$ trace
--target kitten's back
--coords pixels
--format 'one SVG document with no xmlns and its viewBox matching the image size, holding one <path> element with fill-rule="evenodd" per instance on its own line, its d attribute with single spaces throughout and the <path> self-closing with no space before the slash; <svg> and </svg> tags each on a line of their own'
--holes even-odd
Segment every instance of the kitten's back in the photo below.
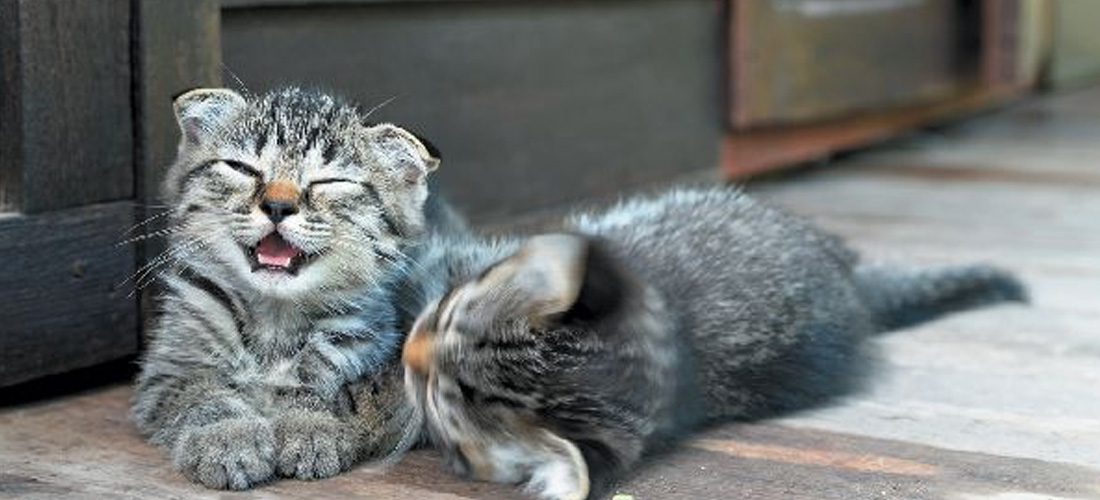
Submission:
<svg viewBox="0 0 1100 500">
<path fill-rule="evenodd" d="M 684 374 L 701 397 L 705 418 L 753 418 L 780 411 L 814 404 L 846 388 L 857 379 L 859 340 L 871 332 L 871 323 L 852 282 L 851 271 L 858 257 L 837 238 L 812 227 L 808 223 L 762 204 L 729 187 L 698 190 L 677 190 L 658 197 L 627 202 L 601 215 L 575 217 L 570 225 L 578 231 L 603 237 L 630 268 L 661 293 L 674 313 L 680 334 L 688 343 Z M 691 408 L 690 400 L 681 404 Z"/>
</svg>

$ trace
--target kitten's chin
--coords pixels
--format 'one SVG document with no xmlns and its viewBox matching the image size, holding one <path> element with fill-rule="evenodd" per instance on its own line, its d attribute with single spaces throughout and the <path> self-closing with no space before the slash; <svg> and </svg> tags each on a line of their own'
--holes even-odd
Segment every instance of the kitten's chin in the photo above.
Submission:
<svg viewBox="0 0 1100 500">
<path fill-rule="evenodd" d="M 249 280 L 257 291 L 264 295 L 277 296 L 286 296 L 293 295 L 292 291 L 297 288 L 296 283 L 299 279 L 298 274 L 288 272 L 284 270 L 265 268 L 254 268 L 249 275 Z"/>
<path fill-rule="evenodd" d="M 309 267 L 291 272 L 285 269 L 266 267 L 253 268 L 246 277 L 254 290 L 259 294 L 271 298 L 299 301 L 316 292 L 317 282 Z"/>
<path fill-rule="evenodd" d="M 261 296 L 282 301 L 291 301 L 303 306 L 335 300 L 343 288 L 339 282 L 334 281 L 330 267 L 325 256 L 319 256 L 316 261 L 304 266 L 294 273 L 279 269 L 262 268 L 246 271 L 246 279 L 253 290 Z"/>
<path fill-rule="evenodd" d="M 251 249 L 245 249 L 245 258 L 234 263 L 235 272 L 246 287 L 251 289 L 256 295 L 282 301 L 292 301 L 302 306 L 319 303 L 340 301 L 345 293 L 359 293 L 363 288 L 371 285 L 369 269 L 362 268 L 370 261 L 365 257 L 357 259 L 361 267 L 351 269 L 346 263 L 353 258 L 346 255 L 339 255 L 328 252 L 309 254 L 302 263 L 295 267 L 264 265 L 257 265 L 257 259 L 249 255 Z"/>
</svg>

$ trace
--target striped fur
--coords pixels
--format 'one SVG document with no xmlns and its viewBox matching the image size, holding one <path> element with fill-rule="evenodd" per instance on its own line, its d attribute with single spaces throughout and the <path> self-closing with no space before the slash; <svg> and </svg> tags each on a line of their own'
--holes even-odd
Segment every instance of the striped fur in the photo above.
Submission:
<svg viewBox="0 0 1100 500">
<path fill-rule="evenodd" d="M 681 190 L 627 202 L 605 212 L 578 216 L 565 223 L 566 233 L 485 242 L 463 235 L 434 241 L 421 263 L 418 280 L 436 281 L 434 299 L 425 303 L 403 349 L 407 396 L 456 471 L 479 479 L 511 483 L 525 482 L 529 492 L 550 500 L 602 498 L 617 477 L 649 452 L 668 444 L 696 426 L 723 419 L 755 419 L 819 404 L 857 387 L 864 369 L 863 340 L 875 333 L 984 304 L 1023 299 L 1022 287 L 1011 275 L 985 267 L 971 266 L 913 272 L 894 266 L 866 265 L 838 239 L 802 221 L 756 202 L 734 190 Z"/>
<path fill-rule="evenodd" d="M 138 275 L 139 286 L 159 277 L 164 284 L 157 318 L 143 362 L 133 403 L 133 418 L 142 432 L 172 455 L 174 463 L 189 477 L 211 488 L 244 489 L 278 476 L 311 479 L 333 475 L 366 456 L 387 454 L 404 437 L 406 417 L 392 402 L 400 400 L 400 377 L 391 370 L 401 336 L 393 306 L 393 287 L 410 267 L 409 253 L 425 233 L 426 176 L 439 162 L 435 151 L 404 129 L 389 124 L 373 125 L 357 107 L 324 93 L 289 88 L 250 98 L 225 89 L 200 89 L 180 96 L 174 105 L 182 134 L 178 157 L 166 176 L 163 195 L 170 207 L 167 250 Z M 293 272 L 258 268 L 254 249 L 273 231 L 302 252 Z M 279 222 L 264 212 L 263 202 L 277 202 L 290 209 Z"/>
</svg>

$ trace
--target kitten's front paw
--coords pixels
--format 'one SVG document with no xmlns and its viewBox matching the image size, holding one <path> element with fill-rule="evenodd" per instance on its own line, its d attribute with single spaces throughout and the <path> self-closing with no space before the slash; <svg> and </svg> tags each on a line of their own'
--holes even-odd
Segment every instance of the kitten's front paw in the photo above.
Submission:
<svg viewBox="0 0 1100 500">
<path fill-rule="evenodd" d="M 176 465 L 185 475 L 209 488 L 243 490 L 268 480 L 274 475 L 275 453 L 273 429 L 269 423 L 259 418 L 238 418 L 225 420 L 192 429 L 181 435 L 173 452 L 173 458 Z"/>
<path fill-rule="evenodd" d="M 295 410 L 276 420 L 277 460 L 278 473 L 283 476 L 307 480 L 329 477 L 349 468 L 354 464 L 356 457 L 356 438 L 347 424 L 328 414 L 319 412 Z"/>
</svg>

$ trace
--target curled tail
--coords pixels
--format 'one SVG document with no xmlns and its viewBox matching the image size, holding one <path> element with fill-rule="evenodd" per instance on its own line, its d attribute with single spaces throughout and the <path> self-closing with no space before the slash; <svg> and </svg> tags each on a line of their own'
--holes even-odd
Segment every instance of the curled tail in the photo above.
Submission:
<svg viewBox="0 0 1100 500">
<path fill-rule="evenodd" d="M 916 269 L 874 264 L 860 264 L 855 271 L 856 282 L 865 304 L 869 307 L 882 331 L 907 327 L 950 313 L 1006 301 L 1027 302 L 1027 291 L 1023 284 L 1011 273 L 994 267 L 983 265 L 974 265 Z"/>
</svg>

